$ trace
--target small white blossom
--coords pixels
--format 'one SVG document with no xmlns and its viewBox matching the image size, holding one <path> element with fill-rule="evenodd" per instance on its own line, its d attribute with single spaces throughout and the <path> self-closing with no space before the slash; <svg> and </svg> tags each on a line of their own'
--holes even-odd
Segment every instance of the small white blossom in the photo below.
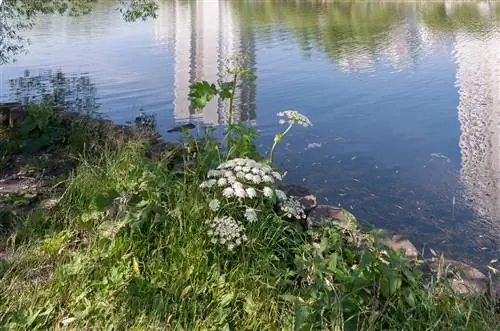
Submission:
<svg viewBox="0 0 500 331">
<path fill-rule="evenodd" d="M 215 186 L 216 180 L 214 179 L 208 179 L 210 180 L 205 181 L 200 184 L 200 188 L 211 188 L 214 184 Z"/>
<path fill-rule="evenodd" d="M 262 176 L 262 181 L 266 183 L 274 183 L 274 179 L 270 176 L 269 175 L 266 175 Z"/>
<path fill-rule="evenodd" d="M 250 173 L 246 173 L 248 174 L 245 174 L 245 179 L 249 181 L 252 181 L 254 176 Z"/>
<path fill-rule="evenodd" d="M 236 159 L 235 163 L 240 166 L 244 166 L 246 164 L 246 160 L 244 159 Z"/>
<path fill-rule="evenodd" d="M 278 180 L 282 180 L 282 175 L 278 172 L 272 172 L 272 176 Z"/>
<path fill-rule="evenodd" d="M 289 111 L 280 112 L 276 115 L 280 118 L 279 123 L 282 124 L 290 124 L 288 125 L 296 124 L 300 125 L 304 127 L 308 127 L 312 126 L 312 124 L 308 117 L 302 114 L 297 111 L 291 110 L 287 110 Z"/>
<path fill-rule="evenodd" d="M 220 177 L 221 173 L 221 171 L 217 170 L 209 170 L 207 174 L 207 177 L 210 178 Z"/>
<path fill-rule="evenodd" d="M 236 173 L 236 177 L 241 179 L 245 177 L 245 173 L 241 171 L 240 171 Z"/>
<path fill-rule="evenodd" d="M 228 177 L 233 176 L 233 172 L 229 170 L 227 170 L 223 172 L 223 176 L 227 178 Z"/>
<path fill-rule="evenodd" d="M 234 190 L 239 189 L 243 189 L 243 184 L 239 182 L 235 181 L 237 182 L 232 183 L 231 185 Z"/>
<path fill-rule="evenodd" d="M 255 198 L 257 194 L 256 190 L 252 187 L 248 187 L 246 190 L 247 195 L 250 199 Z"/>
<path fill-rule="evenodd" d="M 223 177 L 222 177 L 218 179 L 217 184 L 218 186 L 222 187 L 227 185 L 227 179 Z"/>
<path fill-rule="evenodd" d="M 234 191 L 234 195 L 239 198 L 243 198 L 247 196 L 247 193 L 245 189 L 241 188 L 235 188 Z"/>
<path fill-rule="evenodd" d="M 262 182 L 262 180 L 260 176 L 258 175 L 254 175 L 253 177 L 252 175 L 252 180 L 251 180 L 253 183 L 258 184 Z"/>
<path fill-rule="evenodd" d="M 275 192 L 276 195 L 278 200 L 283 201 L 285 201 L 287 198 L 286 193 L 281 190 L 276 189 Z"/>
<path fill-rule="evenodd" d="M 256 221 L 257 221 L 258 218 L 255 209 L 251 208 L 247 208 L 245 212 L 244 216 L 247 220 L 248 222 L 252 223 Z"/>
<path fill-rule="evenodd" d="M 264 186 L 263 191 L 264 196 L 269 198 L 273 196 L 273 190 L 269 187 L 265 187 Z"/>
<path fill-rule="evenodd" d="M 232 187 L 227 187 L 223 190 L 222 194 L 224 197 L 229 198 L 234 196 L 234 191 Z"/>
<path fill-rule="evenodd" d="M 281 201 L 278 206 L 281 211 L 284 215 L 285 216 L 289 218 L 302 219 L 306 219 L 307 217 L 303 208 L 300 202 L 297 198 L 293 197 L 290 197 L 285 200 Z"/>
<path fill-rule="evenodd" d="M 209 203 L 209 207 L 212 211 L 216 212 L 219 209 L 220 205 L 220 201 L 217 199 L 212 199 Z"/>
<path fill-rule="evenodd" d="M 242 167 L 238 165 L 239 166 L 234 167 L 234 171 L 236 171 L 237 172 L 242 171 Z"/>
<path fill-rule="evenodd" d="M 259 168 L 255 167 L 251 169 L 251 172 L 254 174 L 260 174 L 261 172 L 261 170 Z"/>
<path fill-rule="evenodd" d="M 251 168 L 247 166 L 243 166 L 245 167 L 242 167 L 242 171 L 247 173 L 251 171 Z"/>
<path fill-rule="evenodd" d="M 230 184 L 234 183 L 235 181 L 236 183 L 236 177 L 234 176 L 230 176 L 228 177 L 227 178 L 227 182 Z"/>
<path fill-rule="evenodd" d="M 266 165 L 262 166 L 261 170 L 265 172 L 263 173 L 268 173 L 272 171 L 272 168 L 270 166 Z"/>
</svg>

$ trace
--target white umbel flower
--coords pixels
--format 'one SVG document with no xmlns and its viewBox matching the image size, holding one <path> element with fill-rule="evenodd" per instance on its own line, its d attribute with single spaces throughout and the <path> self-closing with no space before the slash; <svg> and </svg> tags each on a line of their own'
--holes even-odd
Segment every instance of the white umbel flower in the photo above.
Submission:
<svg viewBox="0 0 500 331">
<path fill-rule="evenodd" d="M 273 197 L 273 190 L 269 187 L 265 187 L 264 186 L 263 191 L 264 196 L 269 198 Z"/>
<path fill-rule="evenodd" d="M 262 181 L 266 183 L 274 183 L 274 179 L 270 176 L 269 175 L 266 175 L 262 176 Z"/>
<path fill-rule="evenodd" d="M 234 189 L 234 195 L 239 198 L 245 198 L 247 195 L 247 193 L 245 189 L 241 187 L 240 189 L 239 187 Z"/>
<path fill-rule="evenodd" d="M 239 189 L 243 189 L 243 184 L 239 182 L 235 181 L 237 182 L 232 183 L 232 187 L 234 190 Z"/>
<path fill-rule="evenodd" d="M 209 178 L 213 178 L 220 177 L 221 175 L 221 171 L 219 170 L 209 170 L 207 174 L 208 179 Z"/>
<path fill-rule="evenodd" d="M 217 199 L 212 199 L 209 203 L 209 207 L 212 211 L 217 212 L 220 206 L 220 201 Z"/>
<path fill-rule="evenodd" d="M 244 216 L 250 224 L 258 220 L 257 214 L 255 210 L 256 209 L 251 208 L 247 208 L 244 214 Z"/>
<path fill-rule="evenodd" d="M 279 123 L 282 124 L 290 124 L 288 125 L 296 124 L 300 125 L 304 127 L 308 127 L 312 126 L 312 122 L 310 121 L 308 117 L 294 110 L 288 110 L 286 111 L 277 113 L 277 116 L 280 118 Z"/>
<path fill-rule="evenodd" d="M 211 242 L 215 244 L 218 243 L 227 246 L 228 250 L 233 250 L 237 246 L 246 241 L 245 228 L 242 223 L 229 216 L 225 216 L 223 217 L 217 217 L 212 220 L 206 222 L 210 228 L 207 232 L 208 236 L 211 238 Z"/>
<path fill-rule="evenodd" d="M 278 172 L 274 171 L 276 172 L 272 172 L 272 176 L 278 180 L 282 181 L 280 180 L 282 180 L 282 175 Z"/>
<path fill-rule="evenodd" d="M 281 201 L 285 201 L 287 198 L 286 193 L 281 190 L 277 189 L 276 188 L 275 192 L 277 199 Z"/>
<path fill-rule="evenodd" d="M 262 182 L 262 178 L 258 175 L 254 175 L 253 174 L 252 179 L 251 181 L 256 184 L 260 184 Z"/>
<path fill-rule="evenodd" d="M 200 184 L 200 188 L 210 188 L 214 185 L 216 184 L 216 180 L 214 179 L 210 179 L 206 181 L 205 181 Z"/>
<path fill-rule="evenodd" d="M 227 198 L 230 198 L 234 196 L 234 191 L 232 187 L 228 187 L 223 190 L 222 195 Z"/>
<path fill-rule="evenodd" d="M 257 193 L 255 189 L 252 187 L 248 187 L 246 190 L 246 191 L 248 198 L 252 199 L 256 197 Z"/>
</svg>

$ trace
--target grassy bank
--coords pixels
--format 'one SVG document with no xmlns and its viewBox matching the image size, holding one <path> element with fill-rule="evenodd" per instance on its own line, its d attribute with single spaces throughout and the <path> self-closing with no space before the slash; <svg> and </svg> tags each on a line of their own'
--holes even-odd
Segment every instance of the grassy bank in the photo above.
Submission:
<svg viewBox="0 0 500 331">
<path fill-rule="evenodd" d="M 437 277 L 426 277 L 399 253 L 377 246 L 369 235 L 359 237 L 356 227 L 340 228 L 334 223 L 307 231 L 289 217 L 292 212 L 277 208 L 282 198 L 276 190 L 281 174 L 275 169 L 273 181 L 266 184 L 245 182 L 247 194 L 241 197 L 223 191 L 219 180 L 224 175 L 213 171 L 222 163 L 225 170 L 239 165 L 224 163 L 228 159 L 243 158 L 251 154 L 257 162 L 242 159 L 250 168 L 267 171 L 269 161 L 254 152 L 248 133 L 240 137 L 235 129 L 230 156 L 218 142 L 207 136 L 195 140 L 188 137 L 174 149 L 168 148 L 152 159 L 146 141 L 135 139 L 118 144 L 102 141 L 95 143 L 96 135 L 85 135 L 86 144 L 76 143 L 69 138 L 74 130 L 53 121 L 64 137 L 38 149 L 37 153 L 66 151 L 72 165 L 55 184 L 59 188 L 48 192 L 54 202 L 47 206 L 36 202 L 28 208 L 10 215 L 8 224 L 2 223 L 3 234 L 0 246 L 0 329 L 5 330 L 126 330 L 483 330 L 500 330 L 500 317 L 492 300 L 480 295 L 464 297 L 456 296 L 448 284 Z M 232 219 L 222 230 L 237 234 L 232 222 L 245 231 L 231 237 L 216 236 L 222 220 Z M 29 147 L 27 143 L 23 148 L 4 149 L 3 160 L 13 160 Z M 3 143 L 31 139 L 33 134 L 22 136 L 10 132 L 3 139 Z M 2 195 L 5 211 L 8 204 L 13 199 Z M 274 192 L 266 195 L 264 186 Z M 206 184 L 218 177 L 215 185 Z"/>
</svg>

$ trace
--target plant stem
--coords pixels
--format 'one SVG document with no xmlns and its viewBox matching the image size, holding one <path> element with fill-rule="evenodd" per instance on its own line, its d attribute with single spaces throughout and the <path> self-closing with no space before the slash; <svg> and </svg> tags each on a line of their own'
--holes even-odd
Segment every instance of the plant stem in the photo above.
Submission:
<svg viewBox="0 0 500 331">
<path fill-rule="evenodd" d="M 280 135 L 279 139 L 275 138 L 275 139 L 270 152 L 270 156 L 269 158 L 271 165 L 273 161 L 273 159 L 274 151 L 277 145 L 286 134 L 288 133 L 292 126 L 292 124 L 290 124 L 284 132 L 280 134 Z"/>
<path fill-rule="evenodd" d="M 231 134 L 232 128 L 233 122 L 232 124 L 233 114 L 233 106 L 234 98 L 236 87 L 237 82 L 238 74 L 239 73 L 235 72 L 233 78 L 233 85 L 229 102 L 228 119 L 227 143 L 227 155 L 228 157 L 230 152 L 231 146 Z"/>
</svg>

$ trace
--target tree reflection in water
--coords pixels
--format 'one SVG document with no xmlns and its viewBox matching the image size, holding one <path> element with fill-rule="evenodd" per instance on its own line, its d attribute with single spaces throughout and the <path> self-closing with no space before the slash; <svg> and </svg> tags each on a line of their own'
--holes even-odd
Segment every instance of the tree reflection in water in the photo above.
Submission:
<svg viewBox="0 0 500 331">
<path fill-rule="evenodd" d="M 42 72 L 36 75 L 32 75 L 30 71 L 26 70 L 24 76 L 14 79 L 9 80 L 9 84 L 10 98 L 26 104 L 33 101 L 40 102 L 49 102 L 62 109 L 72 111 L 89 114 L 95 114 L 99 107 L 97 100 L 95 83 L 93 83 L 88 73 L 78 74 L 73 73 L 67 74 L 60 71 L 48 71 Z"/>
</svg>

